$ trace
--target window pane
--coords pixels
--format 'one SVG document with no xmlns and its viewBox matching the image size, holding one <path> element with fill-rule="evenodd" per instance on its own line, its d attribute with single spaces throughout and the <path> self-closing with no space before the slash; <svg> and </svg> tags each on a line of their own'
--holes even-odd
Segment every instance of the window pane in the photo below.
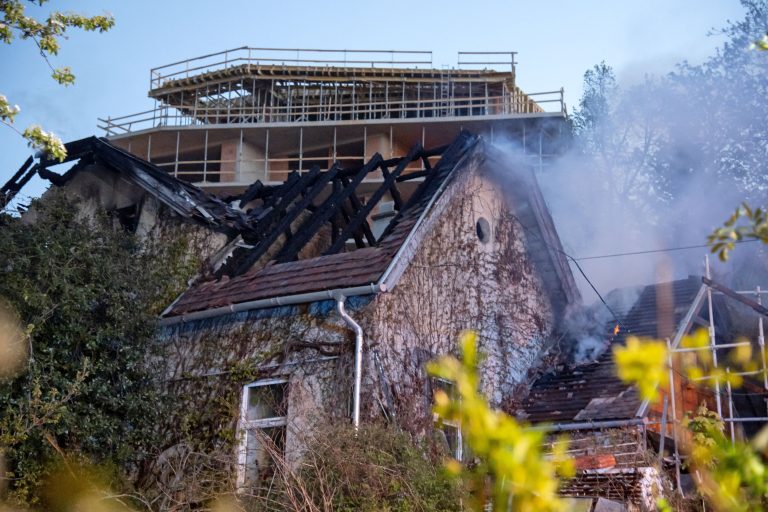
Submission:
<svg viewBox="0 0 768 512">
<path fill-rule="evenodd" d="M 455 458 L 460 459 L 459 442 L 459 438 L 460 432 L 458 428 L 452 425 L 442 424 L 442 431 L 444 436 L 447 444 L 449 454 Z"/>
<path fill-rule="evenodd" d="M 444 391 L 451 398 L 454 394 L 454 383 L 443 379 L 435 378 L 430 378 L 433 394 L 433 399 L 435 393 L 439 390 Z"/>
<path fill-rule="evenodd" d="M 287 411 L 287 382 L 273 385 L 259 386 L 248 388 L 248 407 L 246 417 L 249 420 L 255 420 L 285 416 Z"/>
<path fill-rule="evenodd" d="M 273 472 L 274 463 L 275 457 L 282 457 L 284 454 L 285 442 L 285 427 L 272 427 L 247 431 L 246 450 L 246 484 L 253 485 L 270 476 Z"/>
</svg>

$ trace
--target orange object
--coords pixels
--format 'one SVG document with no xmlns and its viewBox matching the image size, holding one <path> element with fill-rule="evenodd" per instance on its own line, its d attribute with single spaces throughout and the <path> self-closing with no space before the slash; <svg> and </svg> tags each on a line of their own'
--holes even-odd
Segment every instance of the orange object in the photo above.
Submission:
<svg viewBox="0 0 768 512">
<path fill-rule="evenodd" d="M 585 456 L 576 457 L 574 460 L 575 467 L 577 471 L 592 469 L 602 469 L 611 468 L 616 466 L 616 460 L 613 454 L 601 454 L 603 455 Z"/>
</svg>

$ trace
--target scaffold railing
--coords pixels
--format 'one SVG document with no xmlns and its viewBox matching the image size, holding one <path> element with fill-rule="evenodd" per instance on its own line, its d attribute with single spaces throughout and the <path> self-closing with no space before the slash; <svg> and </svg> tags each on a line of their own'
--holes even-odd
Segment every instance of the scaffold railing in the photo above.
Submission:
<svg viewBox="0 0 768 512">
<path fill-rule="evenodd" d="M 270 106 L 266 105 L 249 105 L 245 102 L 235 102 L 216 106 L 163 104 L 153 109 L 118 117 L 99 118 L 98 128 L 104 130 L 106 137 L 160 127 L 211 126 L 237 124 L 253 124 L 364 121 L 390 119 L 394 121 L 460 117 L 478 118 L 497 115 L 550 113 L 566 114 L 564 91 L 560 90 L 532 93 L 515 92 L 509 95 L 486 97 L 381 101 L 350 103 L 302 104 Z"/>
<path fill-rule="evenodd" d="M 150 89 L 160 88 L 166 82 L 244 64 L 286 65 L 299 66 L 370 67 L 432 67 L 432 51 L 410 50 L 349 50 L 282 48 L 264 48 L 244 46 L 178 61 L 150 69 Z"/>
</svg>

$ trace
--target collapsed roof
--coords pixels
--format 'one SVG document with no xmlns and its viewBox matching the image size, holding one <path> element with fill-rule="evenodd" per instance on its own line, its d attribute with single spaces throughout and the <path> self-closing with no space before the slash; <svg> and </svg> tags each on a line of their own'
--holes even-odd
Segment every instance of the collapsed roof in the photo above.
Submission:
<svg viewBox="0 0 768 512">
<path fill-rule="evenodd" d="M 610 420 L 621 420 L 633 418 L 639 412 L 642 402 L 635 388 L 624 383 L 618 378 L 613 360 L 612 350 L 608 349 L 594 361 L 545 375 L 534 383 L 529 394 L 518 411 L 519 416 L 533 423 L 547 423 L 590 422 Z M 702 284 L 700 278 L 692 277 L 684 280 L 646 286 L 632 307 L 620 323 L 620 331 L 613 335 L 614 323 L 606 327 L 604 338 L 610 341 L 610 346 L 623 345 L 629 336 L 643 336 L 663 339 L 672 336 L 693 303 Z M 665 319 L 660 315 L 667 311 L 673 317 Z"/>
<path fill-rule="evenodd" d="M 235 249 L 231 257 L 218 273 L 219 280 L 206 282 L 192 288 L 180 298 L 166 314 L 175 316 L 273 297 L 303 294 L 318 291 L 369 285 L 377 282 L 416 225 L 429 203 L 438 193 L 461 161 L 477 145 L 479 138 L 463 131 L 451 145 L 426 152 L 417 143 L 404 158 L 384 160 L 377 154 L 361 167 L 349 171 L 336 166 L 322 173 L 316 168 L 304 175 L 289 179 L 265 197 L 261 195 L 265 187 L 251 187 L 240 201 L 262 200 L 251 212 L 261 223 L 253 233 L 243 237 L 244 245 Z M 367 218 L 385 194 L 392 198 L 396 212 L 380 236 L 374 236 L 368 223 Z M 380 170 L 384 180 L 363 204 L 357 194 L 357 188 L 367 175 Z M 422 176 L 424 180 L 407 201 L 402 200 L 397 182 Z M 402 174 L 408 163 L 421 158 L 426 168 L 423 173 Z M 354 238 L 356 250 L 345 252 L 348 238 Z M 433 167 L 430 163 L 429 157 L 437 155 L 441 157 Z M 327 196 L 318 203 L 312 202 L 325 190 Z M 314 257 L 299 258 L 300 253 L 308 253 Z M 330 194 L 324 187 L 332 183 Z"/>
<path fill-rule="evenodd" d="M 156 166 L 109 143 L 105 138 L 89 137 L 66 144 L 67 156 L 63 162 L 41 159 L 38 163 L 30 156 L 21 167 L 0 190 L 0 205 L 7 205 L 36 174 L 45 179 L 55 186 L 65 186 L 81 171 L 94 164 L 102 165 L 116 172 L 123 178 L 155 197 L 181 217 L 207 226 L 212 229 L 232 235 L 250 230 L 250 222 L 244 214 L 218 198 L 189 183 L 179 180 Z M 77 162 L 61 176 L 48 168 L 61 163 L 65 163 Z"/>
</svg>

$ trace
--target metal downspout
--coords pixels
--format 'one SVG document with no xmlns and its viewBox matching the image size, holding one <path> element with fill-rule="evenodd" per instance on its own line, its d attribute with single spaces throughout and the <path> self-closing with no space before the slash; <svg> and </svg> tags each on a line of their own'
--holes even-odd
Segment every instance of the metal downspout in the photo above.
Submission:
<svg viewBox="0 0 768 512">
<path fill-rule="evenodd" d="M 336 296 L 337 306 L 337 310 L 348 326 L 354 330 L 355 334 L 355 355 L 354 378 L 353 405 L 353 425 L 356 432 L 359 428 L 360 416 L 360 403 L 361 389 L 362 367 L 363 331 L 361 326 L 357 323 L 352 318 L 345 310 L 345 303 L 346 297 L 342 295 Z"/>
</svg>

